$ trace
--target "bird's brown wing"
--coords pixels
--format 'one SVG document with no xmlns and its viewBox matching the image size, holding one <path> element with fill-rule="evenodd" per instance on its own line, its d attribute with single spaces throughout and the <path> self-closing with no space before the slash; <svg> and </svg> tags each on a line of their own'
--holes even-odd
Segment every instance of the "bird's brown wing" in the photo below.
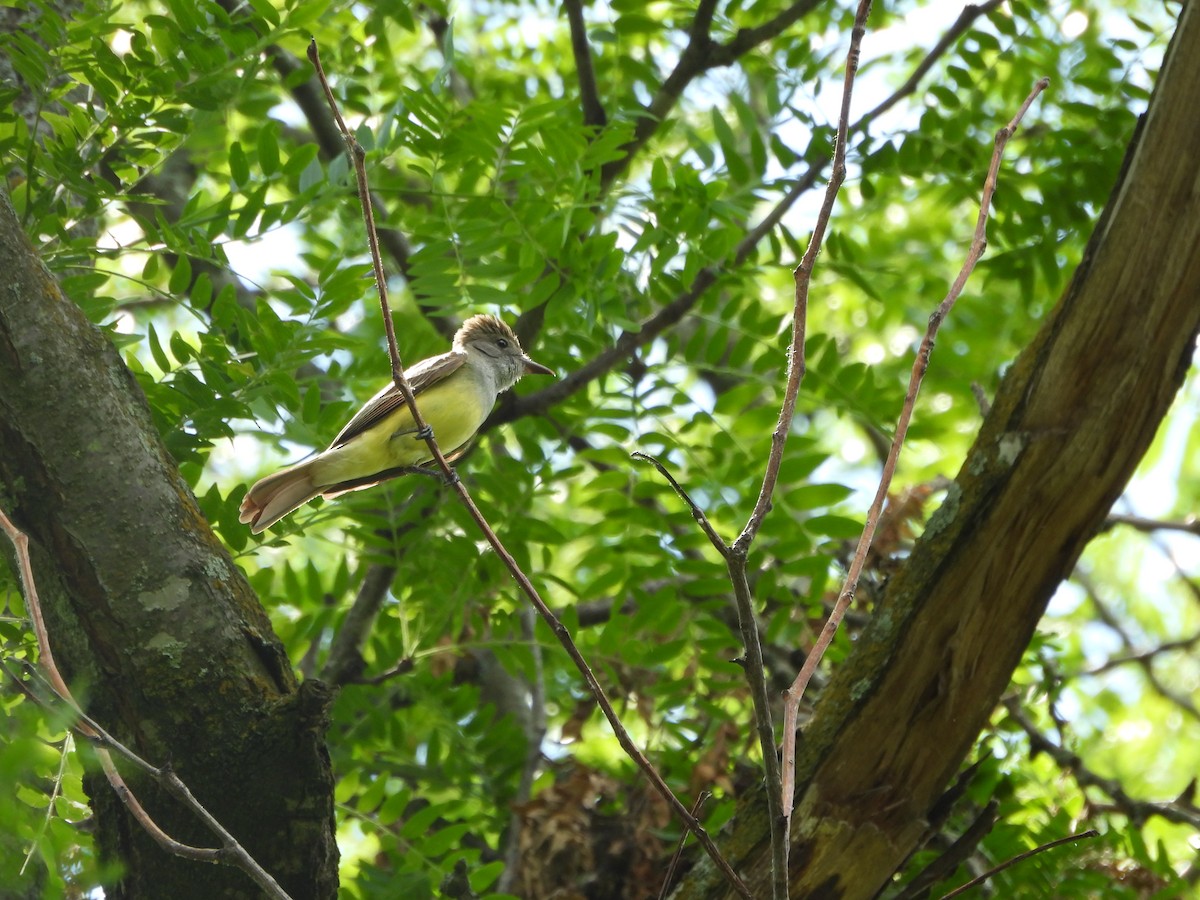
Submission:
<svg viewBox="0 0 1200 900">
<path fill-rule="evenodd" d="M 330 444 L 330 449 L 341 445 L 374 426 L 406 403 L 394 383 L 390 382 L 365 404 L 344 427 Z M 442 380 L 460 368 L 468 358 L 465 352 L 453 350 L 444 354 L 423 360 L 405 371 L 415 397 L 419 395 L 426 389 Z"/>
</svg>

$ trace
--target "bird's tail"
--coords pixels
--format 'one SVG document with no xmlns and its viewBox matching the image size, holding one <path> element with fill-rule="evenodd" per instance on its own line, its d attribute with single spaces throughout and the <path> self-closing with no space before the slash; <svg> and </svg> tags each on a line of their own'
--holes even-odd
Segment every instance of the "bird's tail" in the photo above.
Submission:
<svg viewBox="0 0 1200 900">
<path fill-rule="evenodd" d="M 244 524 L 250 524 L 252 533 L 259 533 L 321 493 L 323 489 L 315 485 L 312 470 L 313 459 L 306 461 L 264 477 L 252 486 L 241 503 L 238 520 Z"/>
</svg>

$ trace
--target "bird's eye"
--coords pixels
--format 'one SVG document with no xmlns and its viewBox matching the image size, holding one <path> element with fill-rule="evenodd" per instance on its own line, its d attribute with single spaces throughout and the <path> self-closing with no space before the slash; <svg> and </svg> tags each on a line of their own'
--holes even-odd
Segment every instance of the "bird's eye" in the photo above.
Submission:
<svg viewBox="0 0 1200 900">
<path fill-rule="evenodd" d="M 509 347 L 509 342 L 505 338 L 501 338 L 496 340 L 496 346 L 502 349 Z"/>
</svg>

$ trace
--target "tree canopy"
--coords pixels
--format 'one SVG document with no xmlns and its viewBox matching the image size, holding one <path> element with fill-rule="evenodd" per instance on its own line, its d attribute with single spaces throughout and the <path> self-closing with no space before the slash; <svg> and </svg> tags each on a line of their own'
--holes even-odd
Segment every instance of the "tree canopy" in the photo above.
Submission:
<svg viewBox="0 0 1200 900">
<path fill-rule="evenodd" d="M 444 480 L 415 474 L 304 507 L 257 537 L 237 517 L 249 482 L 323 447 L 391 374 L 353 168 L 305 52 L 315 39 L 343 116 L 365 151 L 399 351 L 406 365 L 445 350 L 458 324 L 479 311 L 501 315 L 556 381 L 525 380 L 503 397 L 456 471 L 485 518 L 575 641 L 633 741 L 758 897 L 772 891 L 763 762 L 742 625 L 758 633 L 774 734 L 780 736 L 782 699 L 834 604 L 891 441 L 921 334 L 968 253 L 994 138 L 1043 75 L 1051 78 L 1005 151 L 982 260 L 940 331 L 862 584 L 803 704 L 790 865 L 792 896 L 937 897 L 1029 849 L 1096 829 L 990 876 L 1002 897 L 1181 897 L 1200 879 L 1199 762 L 1200 386 L 1191 363 L 1200 308 L 1200 207 L 1186 176 L 1200 91 L 1197 12 L 1159 4 L 875 4 L 867 23 L 845 147 L 847 170 L 812 277 L 799 397 L 768 512 L 746 556 L 754 623 L 741 623 L 727 566 L 662 471 L 678 482 L 725 543 L 738 537 L 759 496 L 788 372 L 797 262 L 809 244 L 830 169 L 855 4 L 814 2 L 394 3 L 55 0 L 0 9 L 0 508 L 25 535 L 57 662 L 90 717 L 155 766 L 168 766 L 292 897 L 564 897 L 727 896 L 732 889 L 615 738 L 578 669 Z M 130 817 L 40 672 L 17 566 L 1 573 L 0 881 L 18 897 L 262 896 L 246 872 L 171 856 Z M 184 844 L 220 843 L 163 785 L 117 759 L 153 819 Z"/>
</svg>

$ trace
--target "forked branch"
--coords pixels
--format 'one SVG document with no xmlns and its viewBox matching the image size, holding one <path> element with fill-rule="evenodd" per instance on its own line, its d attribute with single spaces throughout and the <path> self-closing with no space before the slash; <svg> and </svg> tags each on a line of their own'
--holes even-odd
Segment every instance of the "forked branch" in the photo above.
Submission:
<svg viewBox="0 0 1200 900">
<path fill-rule="evenodd" d="M 707 537 L 725 560 L 734 593 L 739 629 L 745 653 L 744 668 L 751 693 L 767 788 L 768 814 L 771 843 L 771 879 L 773 900 L 785 900 L 788 896 L 788 863 L 789 841 L 787 817 L 781 802 L 783 784 L 757 621 L 747 571 L 748 551 L 769 510 L 782 462 L 784 447 L 792 426 L 800 383 L 803 378 L 808 286 L 815 261 L 822 244 L 840 187 L 845 177 L 845 162 L 851 97 L 871 0 L 859 0 L 846 61 L 832 172 L 807 250 L 796 270 L 792 336 L 788 352 L 786 385 L 759 496 L 747 523 L 733 544 L 726 545 L 691 498 L 659 462 L 641 453 L 633 454 L 654 464 L 685 502 Z"/>
<path fill-rule="evenodd" d="M 792 685 L 785 693 L 783 748 L 783 803 L 786 816 L 790 818 L 794 792 L 797 716 L 801 698 L 853 599 L 911 420 L 917 395 L 928 365 L 938 329 L 953 307 L 986 247 L 986 227 L 1003 151 L 1034 100 L 1049 84 L 1049 78 L 1042 78 L 1036 84 L 1010 123 L 997 132 L 991 161 L 986 178 L 973 240 L 963 265 L 946 296 L 930 316 L 926 332 L 917 352 L 905 398 L 877 491 L 868 511 L 865 525 L 839 596 L 819 636 Z"/>
<path fill-rule="evenodd" d="M 194 797 L 183 782 L 168 768 L 154 767 L 118 741 L 84 713 L 75 701 L 54 660 L 40 604 L 28 549 L 28 538 L 0 509 L 0 530 L 4 531 L 14 548 L 21 587 L 38 646 L 38 666 L 53 694 L 72 709 L 76 717 L 72 728 L 83 737 L 96 744 L 96 753 L 109 784 L 138 823 L 161 848 L 174 855 L 203 862 L 226 864 L 243 869 L 267 895 L 275 900 L 290 900 L 289 896 L 275 880 Z M 222 842 L 220 848 L 200 848 L 176 841 L 160 828 L 140 803 L 121 775 L 112 758 L 110 749 L 117 752 L 156 780 L 161 786 L 191 809 Z"/>
</svg>

